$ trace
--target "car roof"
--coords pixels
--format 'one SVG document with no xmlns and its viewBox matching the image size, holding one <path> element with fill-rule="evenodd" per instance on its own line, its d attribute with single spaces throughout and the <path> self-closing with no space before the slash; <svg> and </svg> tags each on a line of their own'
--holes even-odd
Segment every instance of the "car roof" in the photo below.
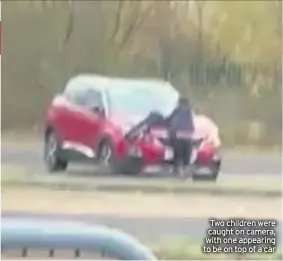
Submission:
<svg viewBox="0 0 283 261">
<path fill-rule="evenodd" d="M 149 260 L 146 258 L 154 259 L 149 249 L 143 245 L 135 238 L 117 229 L 111 228 L 104 226 L 95 226 L 73 221 L 53 220 L 46 218 L 42 218 L 36 217 L 32 218 L 18 217 L 3 217 L 1 223 L 1 232 L 2 240 L 1 245 L 5 248 L 10 249 L 19 247 L 36 248 L 48 247 L 53 248 L 87 248 L 94 251 L 104 249 L 111 253 L 115 253 L 119 256 L 126 256 L 130 259 L 136 259 Z"/>
<path fill-rule="evenodd" d="M 79 86 L 78 82 L 79 83 L 83 83 L 89 87 L 93 87 L 97 90 L 103 91 L 110 88 L 115 85 L 116 89 L 116 86 L 133 85 L 131 86 L 139 85 L 139 87 L 143 84 L 147 83 L 149 85 L 155 85 L 162 86 L 169 85 L 171 86 L 170 82 L 168 82 L 162 79 L 152 78 L 128 78 L 110 77 L 93 74 L 81 74 L 71 78 L 67 84 L 66 88 L 71 85 L 74 86 Z"/>
</svg>

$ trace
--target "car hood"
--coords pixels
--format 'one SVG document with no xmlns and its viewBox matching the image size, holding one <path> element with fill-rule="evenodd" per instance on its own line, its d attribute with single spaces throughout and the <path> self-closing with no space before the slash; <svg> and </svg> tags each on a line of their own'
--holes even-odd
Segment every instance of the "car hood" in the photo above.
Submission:
<svg viewBox="0 0 283 261">
<path fill-rule="evenodd" d="M 194 122 L 195 130 L 193 137 L 196 139 L 203 138 L 211 135 L 216 136 L 218 136 L 218 128 L 217 126 L 211 119 L 204 115 L 200 115 L 194 114 L 193 118 Z M 145 119 L 145 115 L 129 114 L 117 113 L 113 115 L 112 115 L 111 119 L 114 124 L 120 127 L 126 132 L 128 131 L 137 124 L 141 122 L 141 121 Z M 158 129 L 161 130 L 160 126 Z"/>
<path fill-rule="evenodd" d="M 135 114 L 117 113 L 116 113 L 111 116 L 111 121 L 116 125 L 120 127 L 124 133 L 128 131 L 137 124 L 144 120 L 146 116 L 142 115 Z"/>
</svg>

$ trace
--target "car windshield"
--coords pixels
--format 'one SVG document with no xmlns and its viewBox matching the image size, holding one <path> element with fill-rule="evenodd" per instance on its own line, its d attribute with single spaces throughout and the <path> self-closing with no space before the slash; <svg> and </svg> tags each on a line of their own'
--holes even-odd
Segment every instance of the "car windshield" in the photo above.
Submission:
<svg viewBox="0 0 283 261">
<path fill-rule="evenodd" d="M 110 114 L 117 113 L 135 114 L 139 115 L 144 116 L 148 115 L 151 111 L 156 110 L 165 116 L 171 113 L 175 107 L 179 96 L 178 92 L 171 85 L 164 83 L 150 83 L 140 81 L 142 82 L 124 82 L 120 84 L 114 86 L 108 89 L 108 94 L 110 102 Z"/>
</svg>

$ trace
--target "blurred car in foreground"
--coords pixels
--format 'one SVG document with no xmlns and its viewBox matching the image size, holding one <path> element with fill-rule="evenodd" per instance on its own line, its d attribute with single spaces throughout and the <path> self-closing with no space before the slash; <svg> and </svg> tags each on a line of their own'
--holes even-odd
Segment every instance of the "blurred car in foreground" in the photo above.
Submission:
<svg viewBox="0 0 283 261">
<path fill-rule="evenodd" d="M 140 243 L 133 237 L 117 230 L 99 226 L 92 226 L 80 223 L 49 220 L 34 218 L 14 218 L 4 217 L 1 221 L 1 258 L 4 259 L 39 259 L 44 260 L 52 258 L 55 259 L 68 259 L 111 260 L 156 260 L 155 257 L 148 248 Z"/>
<path fill-rule="evenodd" d="M 66 169 L 69 161 L 87 158 L 98 164 L 102 164 L 116 173 L 135 174 L 142 172 L 153 166 L 172 165 L 173 153 L 170 144 L 166 126 L 154 126 L 149 130 L 142 131 L 129 141 L 125 137 L 133 127 L 147 117 L 150 112 L 159 111 L 165 118 L 172 112 L 176 105 L 180 94 L 170 83 L 160 80 L 134 79 L 110 78 L 94 75 L 79 75 L 70 79 L 65 88 L 64 92 L 56 96 L 48 109 L 47 114 L 45 133 L 45 161 L 49 171 L 58 171 Z M 195 145 L 193 161 L 193 178 L 216 179 L 219 172 L 221 160 L 219 154 L 220 143 L 217 126 L 205 116 L 195 115 L 196 132 L 195 137 Z"/>
</svg>

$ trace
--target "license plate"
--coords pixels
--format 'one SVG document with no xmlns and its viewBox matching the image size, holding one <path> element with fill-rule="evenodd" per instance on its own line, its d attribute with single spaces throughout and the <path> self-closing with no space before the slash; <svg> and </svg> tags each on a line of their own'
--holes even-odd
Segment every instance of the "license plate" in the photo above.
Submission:
<svg viewBox="0 0 283 261">
<path fill-rule="evenodd" d="M 144 171 L 147 173 L 154 173 L 158 172 L 162 170 L 161 166 L 155 165 L 149 165 L 151 166 L 147 166 Z"/>
<path fill-rule="evenodd" d="M 197 173 L 200 175 L 210 175 L 211 173 L 211 172 L 210 168 L 206 167 L 202 167 L 197 169 Z"/>
<path fill-rule="evenodd" d="M 173 150 L 171 148 L 167 148 L 166 147 L 164 156 L 165 160 L 169 160 L 173 159 Z"/>
</svg>

